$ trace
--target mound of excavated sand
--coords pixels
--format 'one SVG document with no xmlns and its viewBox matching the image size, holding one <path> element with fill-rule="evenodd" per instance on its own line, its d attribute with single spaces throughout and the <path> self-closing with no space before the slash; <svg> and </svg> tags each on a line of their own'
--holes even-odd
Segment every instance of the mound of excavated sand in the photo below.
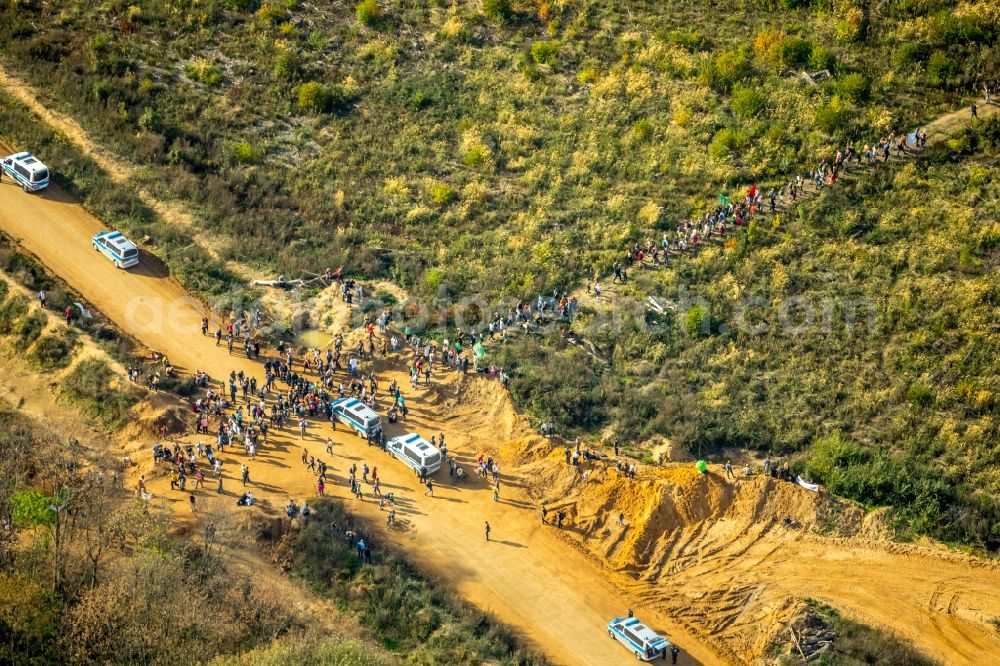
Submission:
<svg viewBox="0 0 1000 666">
<path fill-rule="evenodd" d="M 643 468 L 636 479 L 628 479 L 609 464 L 602 461 L 577 468 L 551 463 L 563 455 L 561 449 L 549 449 L 547 463 L 535 465 L 533 471 L 545 495 L 539 498 L 551 510 L 565 511 L 565 523 L 584 545 L 614 568 L 647 578 L 656 578 L 677 568 L 693 557 L 706 557 L 716 548 L 730 545 L 737 540 L 754 540 L 774 529 L 788 531 L 783 522 L 787 516 L 806 530 L 816 524 L 828 500 L 794 484 L 761 476 L 728 481 L 715 469 L 704 475 L 690 466 L 671 466 L 663 468 Z M 524 460 L 530 450 L 537 459 L 545 445 L 530 447 L 530 441 L 516 440 L 503 448 Z M 858 510 L 849 520 L 858 523 L 863 515 Z"/>
<path fill-rule="evenodd" d="M 168 435 L 180 435 L 193 429 L 194 416 L 189 407 L 181 399 L 167 392 L 152 392 L 147 398 L 136 405 L 130 410 L 131 417 L 119 436 L 126 442 L 159 438 L 163 427 L 167 428 Z"/>
</svg>

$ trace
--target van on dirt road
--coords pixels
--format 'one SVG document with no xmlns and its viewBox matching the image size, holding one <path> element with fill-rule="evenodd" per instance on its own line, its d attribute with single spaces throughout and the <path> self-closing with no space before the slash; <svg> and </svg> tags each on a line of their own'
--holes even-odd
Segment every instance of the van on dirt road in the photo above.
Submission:
<svg viewBox="0 0 1000 666">
<path fill-rule="evenodd" d="M 657 634 L 634 617 L 614 618 L 608 625 L 608 632 L 611 638 L 618 641 L 631 650 L 637 659 L 641 661 L 650 661 L 658 657 L 665 659 L 670 649 L 671 645 L 667 639 Z"/>
<path fill-rule="evenodd" d="M 382 421 L 376 412 L 359 399 L 353 398 L 342 398 L 333 401 L 332 408 L 335 418 L 355 430 L 362 437 L 374 436 L 382 431 Z"/>
<path fill-rule="evenodd" d="M 424 467 L 427 474 L 432 474 L 441 468 L 442 458 L 440 451 L 415 432 L 391 438 L 387 444 L 387 450 L 409 467 L 418 472 Z"/>
<path fill-rule="evenodd" d="M 25 192 L 36 192 L 48 186 L 49 182 L 49 168 L 29 152 L 20 152 L 0 159 L 0 166 L 4 173 L 20 184 Z"/>
<path fill-rule="evenodd" d="M 139 252 L 137 247 L 120 232 L 116 231 L 102 231 L 92 236 L 92 244 L 95 250 L 99 251 L 111 259 L 116 268 L 127 268 L 139 264 Z"/>
</svg>

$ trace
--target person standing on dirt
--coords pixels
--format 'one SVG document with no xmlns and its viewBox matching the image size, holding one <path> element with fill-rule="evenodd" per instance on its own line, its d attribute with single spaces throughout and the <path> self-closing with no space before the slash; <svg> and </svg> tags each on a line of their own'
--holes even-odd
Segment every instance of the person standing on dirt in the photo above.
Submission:
<svg viewBox="0 0 1000 666">
<path fill-rule="evenodd" d="M 486 521 L 485 524 L 485 539 L 488 543 L 490 540 L 491 527 L 488 521 Z"/>
<path fill-rule="evenodd" d="M 46 295 L 44 290 L 40 290 L 37 295 L 41 309 L 45 309 L 46 305 Z"/>
<path fill-rule="evenodd" d="M 208 329 L 209 325 L 208 317 L 203 317 L 201 323 L 201 327 L 202 335 L 206 337 Z"/>
<path fill-rule="evenodd" d="M 731 463 L 727 461 L 724 466 L 724 469 L 727 479 L 734 478 L 735 477 Z"/>
<path fill-rule="evenodd" d="M 241 464 L 241 470 L 242 480 L 244 487 L 249 484 L 250 480 L 249 468 L 245 464 Z"/>
<path fill-rule="evenodd" d="M 972 118 L 978 118 L 978 114 L 977 107 L 975 101 L 973 101 L 970 108 Z"/>
<path fill-rule="evenodd" d="M 217 493 L 222 495 L 223 491 L 223 479 L 221 475 L 218 478 Z"/>
<path fill-rule="evenodd" d="M 432 497 L 434 496 L 433 491 L 433 481 L 429 478 L 426 483 L 426 489 L 425 495 L 428 495 Z"/>
<path fill-rule="evenodd" d="M 546 525 L 547 523 L 547 510 L 545 506 L 541 505 L 540 509 L 541 513 L 541 519 L 542 525 Z"/>
<path fill-rule="evenodd" d="M 219 328 L 218 328 L 215 334 L 216 345 L 217 347 L 220 345 L 222 336 L 222 331 L 221 327 Z"/>
</svg>

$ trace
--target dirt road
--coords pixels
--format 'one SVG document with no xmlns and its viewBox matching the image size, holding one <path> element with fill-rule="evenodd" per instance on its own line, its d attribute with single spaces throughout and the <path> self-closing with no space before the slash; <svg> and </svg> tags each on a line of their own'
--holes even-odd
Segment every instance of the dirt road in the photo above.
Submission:
<svg viewBox="0 0 1000 666">
<path fill-rule="evenodd" d="M 494 504 L 484 484 L 449 488 L 447 470 L 437 474 L 442 483 L 433 497 L 425 497 L 405 467 L 339 430 L 336 436 L 339 456 L 334 459 L 335 478 L 343 479 L 345 459 L 378 464 L 386 481 L 392 483 L 405 509 L 399 512 L 408 529 L 398 538 L 418 567 L 456 589 L 463 596 L 496 615 L 559 664 L 630 663 L 634 658 L 607 636 L 606 622 L 631 606 L 641 618 L 664 632 L 683 649 L 681 663 L 720 663 L 717 656 L 664 614 L 633 604 L 594 562 L 540 526 L 535 507 L 525 506 L 516 488 L 520 481 L 508 478 L 504 502 Z M 167 353 L 174 364 L 188 370 L 202 369 L 219 379 L 238 369 L 261 378 L 261 365 L 215 346 L 214 339 L 200 336 L 199 325 L 204 308 L 165 273 L 159 262 L 144 253 L 141 265 L 127 271 L 115 269 L 107 258 L 93 250 L 89 238 L 103 226 L 57 187 L 30 196 L 5 178 L 0 186 L 0 227 L 116 324 L 150 348 Z M 280 508 L 289 498 L 313 495 L 312 479 L 300 470 L 297 441 L 287 432 L 252 464 L 255 490 Z M 476 414 L 452 410 L 450 421 L 421 400 L 432 392 L 424 390 L 409 403 L 415 410 L 408 427 L 427 433 L 445 431 L 452 451 L 467 463 L 498 430 L 486 420 L 474 426 Z M 244 456 L 227 453 L 227 469 L 233 474 Z M 319 455 L 324 433 L 315 432 L 307 442 Z M 485 543 L 482 525 L 487 519 L 493 527 L 493 542 Z M 358 510 L 376 516 L 378 509 L 374 505 Z M 346 485 L 336 484 L 335 492 L 346 497 Z M 229 478 L 230 495 L 237 482 Z"/>
</svg>

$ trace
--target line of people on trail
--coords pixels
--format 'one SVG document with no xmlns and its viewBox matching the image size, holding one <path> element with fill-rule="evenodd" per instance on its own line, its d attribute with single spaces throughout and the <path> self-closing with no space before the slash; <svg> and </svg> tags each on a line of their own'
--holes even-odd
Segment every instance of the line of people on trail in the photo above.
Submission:
<svg viewBox="0 0 1000 666">
<path fill-rule="evenodd" d="M 852 142 L 837 150 L 831 158 L 821 159 L 805 177 L 797 175 L 782 187 L 772 187 L 767 193 L 755 183 L 748 187 L 746 195 L 737 202 L 731 202 L 722 194 L 716 206 L 701 216 L 680 221 L 673 232 L 664 232 L 658 243 L 650 238 L 629 248 L 622 259 L 612 265 L 611 284 L 627 284 L 629 269 L 639 266 L 659 267 L 668 265 L 671 258 L 685 256 L 711 240 L 723 240 L 736 229 L 746 226 L 754 215 L 766 211 L 773 214 L 788 203 L 795 204 L 806 189 L 807 183 L 812 183 L 816 191 L 835 184 L 840 176 L 853 162 L 855 166 L 872 165 L 888 161 L 893 150 L 901 156 L 914 149 L 921 149 L 926 145 L 927 137 L 924 127 L 910 134 L 897 134 L 891 131 L 872 144 L 866 144 L 859 151 Z M 599 275 L 586 283 L 586 292 L 600 298 L 603 292 Z"/>
</svg>

